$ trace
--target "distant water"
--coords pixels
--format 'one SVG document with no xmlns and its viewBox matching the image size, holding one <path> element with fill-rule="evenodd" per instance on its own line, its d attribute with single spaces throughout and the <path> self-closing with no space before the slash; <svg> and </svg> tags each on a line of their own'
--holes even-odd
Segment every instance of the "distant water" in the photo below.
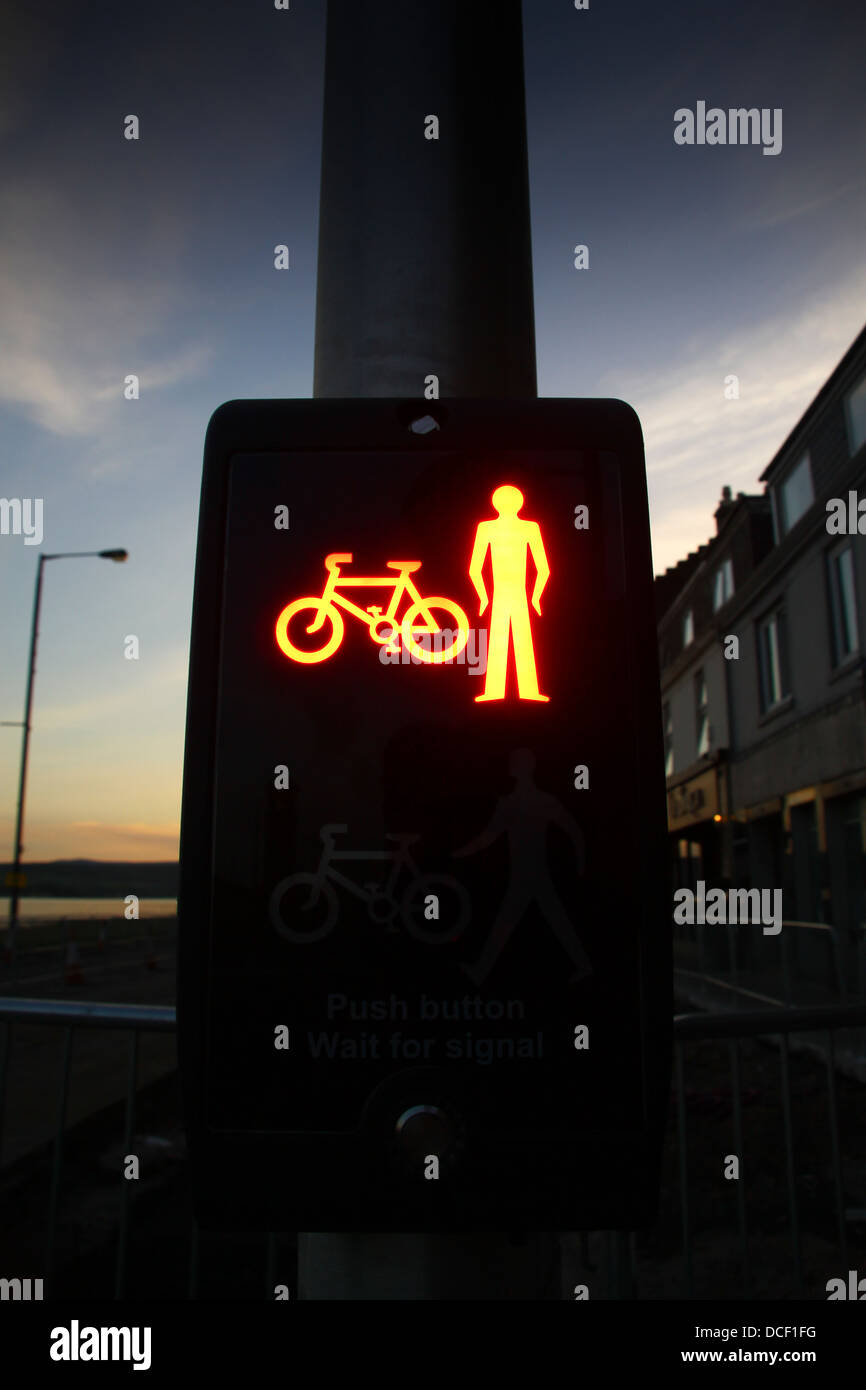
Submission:
<svg viewBox="0 0 866 1390">
<path fill-rule="evenodd" d="M 124 898 L 43 898 L 26 896 L 19 899 L 19 916 L 22 926 L 26 926 L 28 920 L 58 920 L 64 918 L 124 918 Z M 177 900 L 169 898 L 139 898 L 139 914 L 141 918 L 175 916 L 177 911 Z M 9 897 L 0 897 L 0 928 L 4 927 L 9 915 Z"/>
</svg>

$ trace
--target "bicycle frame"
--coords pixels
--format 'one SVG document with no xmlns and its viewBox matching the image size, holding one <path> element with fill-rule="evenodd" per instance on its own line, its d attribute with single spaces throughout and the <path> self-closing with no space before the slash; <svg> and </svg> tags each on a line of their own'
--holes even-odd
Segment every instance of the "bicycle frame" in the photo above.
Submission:
<svg viewBox="0 0 866 1390">
<path fill-rule="evenodd" d="M 436 631 L 436 625 L 420 593 L 406 570 L 398 571 L 393 578 L 387 577 L 342 576 L 337 564 L 329 567 L 329 575 L 322 595 L 319 613 L 307 629 L 310 633 L 316 632 L 324 624 L 328 605 L 338 605 L 362 621 L 369 627 L 374 638 L 373 626 L 384 620 L 393 623 L 396 631 L 400 625 L 396 619 L 396 612 L 405 593 L 413 603 L 419 604 L 431 631 Z M 345 587 L 375 587 L 392 588 L 393 593 L 386 613 L 372 613 L 369 608 L 364 609 L 336 590 L 338 585 Z"/>
<path fill-rule="evenodd" d="M 352 562 L 352 554 L 333 552 L 325 557 L 327 576 L 321 596 L 309 595 L 294 600 L 283 608 L 276 622 L 275 635 L 278 647 L 291 659 L 308 664 L 328 659 L 341 644 L 345 631 L 343 612 L 360 619 L 375 643 L 392 653 L 399 652 L 401 642 L 418 660 L 431 664 L 440 664 L 458 654 L 468 642 L 469 621 L 464 611 L 453 600 L 440 596 L 423 597 L 410 576 L 422 566 L 417 560 L 389 561 L 387 567 L 396 569 L 395 576 L 367 575 L 341 575 L 340 564 Z M 289 625 L 294 615 L 303 613 L 307 616 L 306 633 L 318 633 L 328 620 L 334 630 L 319 651 L 309 651 L 294 645 L 289 635 Z M 387 610 L 376 604 L 362 607 L 342 592 L 344 588 L 388 589 L 390 595 Z M 443 643 L 432 652 L 419 635 L 441 636 Z M 441 609 L 450 620 L 442 627 L 434 614 Z M 404 598 L 408 601 L 401 617 L 397 614 Z"/>
<path fill-rule="evenodd" d="M 405 865 L 411 869 L 415 867 L 407 846 L 398 846 L 393 850 L 337 850 L 331 842 L 323 846 L 316 872 L 316 878 L 318 885 L 329 879 L 363 900 L 369 900 L 369 892 L 331 866 L 335 861 L 370 862 L 381 863 L 391 861 L 392 867 L 382 891 L 385 896 L 392 897 L 401 868 Z"/>
</svg>

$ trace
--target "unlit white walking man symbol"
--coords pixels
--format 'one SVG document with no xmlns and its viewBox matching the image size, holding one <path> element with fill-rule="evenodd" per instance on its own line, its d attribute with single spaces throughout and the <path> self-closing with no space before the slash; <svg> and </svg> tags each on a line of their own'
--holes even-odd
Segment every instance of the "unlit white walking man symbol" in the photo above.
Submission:
<svg viewBox="0 0 866 1390">
<path fill-rule="evenodd" d="M 592 973 L 592 966 L 551 880 L 548 864 L 547 831 L 550 825 L 559 826 L 571 839 L 577 856 L 579 873 L 585 872 L 585 852 L 583 836 L 578 824 L 556 797 L 538 788 L 534 778 L 536 759 L 530 749 L 514 750 L 509 759 L 509 769 L 515 781 L 514 791 L 500 798 L 487 828 L 461 849 L 454 852 L 454 857 L 464 857 L 486 848 L 502 834 L 508 835 L 509 875 L 505 893 L 480 958 L 474 966 L 464 964 L 462 968 L 476 984 L 481 984 L 490 972 L 514 930 L 531 904 L 536 904 L 572 962 L 575 969 L 568 983 L 575 983 Z"/>
</svg>

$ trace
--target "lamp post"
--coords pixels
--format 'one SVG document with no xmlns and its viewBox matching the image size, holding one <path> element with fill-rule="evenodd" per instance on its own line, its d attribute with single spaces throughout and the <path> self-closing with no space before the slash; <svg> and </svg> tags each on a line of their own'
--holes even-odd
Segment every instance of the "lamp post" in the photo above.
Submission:
<svg viewBox="0 0 866 1390">
<path fill-rule="evenodd" d="M 7 961 L 14 962 L 20 891 L 21 873 L 22 836 L 34 679 L 39 617 L 41 602 L 44 563 L 50 560 L 70 558 L 99 557 L 123 563 L 128 557 L 128 552 L 123 549 L 111 549 L 95 552 L 70 552 L 39 555 L 30 642 L 29 668 L 26 694 L 24 719 L 21 725 L 24 731 L 23 737 L 16 819 L 14 858 L 11 874 L 8 936 L 6 951 Z"/>
</svg>

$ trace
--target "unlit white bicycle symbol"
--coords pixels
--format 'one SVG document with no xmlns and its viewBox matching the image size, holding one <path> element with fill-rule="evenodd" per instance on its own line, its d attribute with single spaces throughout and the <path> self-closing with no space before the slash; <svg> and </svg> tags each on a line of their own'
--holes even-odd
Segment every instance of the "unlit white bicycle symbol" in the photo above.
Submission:
<svg viewBox="0 0 866 1390">
<path fill-rule="evenodd" d="M 421 872 L 413 861 L 408 847 L 422 838 L 416 834 L 390 834 L 385 837 L 396 843 L 394 850 L 336 850 L 334 836 L 348 832 L 345 824 L 327 824 L 320 831 L 323 847 L 316 872 L 296 872 L 277 883 L 270 896 L 268 912 L 273 927 L 285 939 L 296 944 L 309 944 L 320 940 L 332 930 L 339 916 L 338 886 L 366 903 L 369 917 L 377 925 L 394 930 L 397 915 L 411 935 L 428 945 L 442 945 L 455 941 L 467 926 L 471 913 L 469 896 L 462 884 L 449 875 Z M 384 885 L 375 883 L 358 884 L 334 867 L 335 862 L 391 862 L 391 869 Z M 429 919 L 424 914 L 430 897 L 436 898 L 439 918 Z M 398 892 L 398 881 L 402 878 L 405 884 Z"/>
</svg>

